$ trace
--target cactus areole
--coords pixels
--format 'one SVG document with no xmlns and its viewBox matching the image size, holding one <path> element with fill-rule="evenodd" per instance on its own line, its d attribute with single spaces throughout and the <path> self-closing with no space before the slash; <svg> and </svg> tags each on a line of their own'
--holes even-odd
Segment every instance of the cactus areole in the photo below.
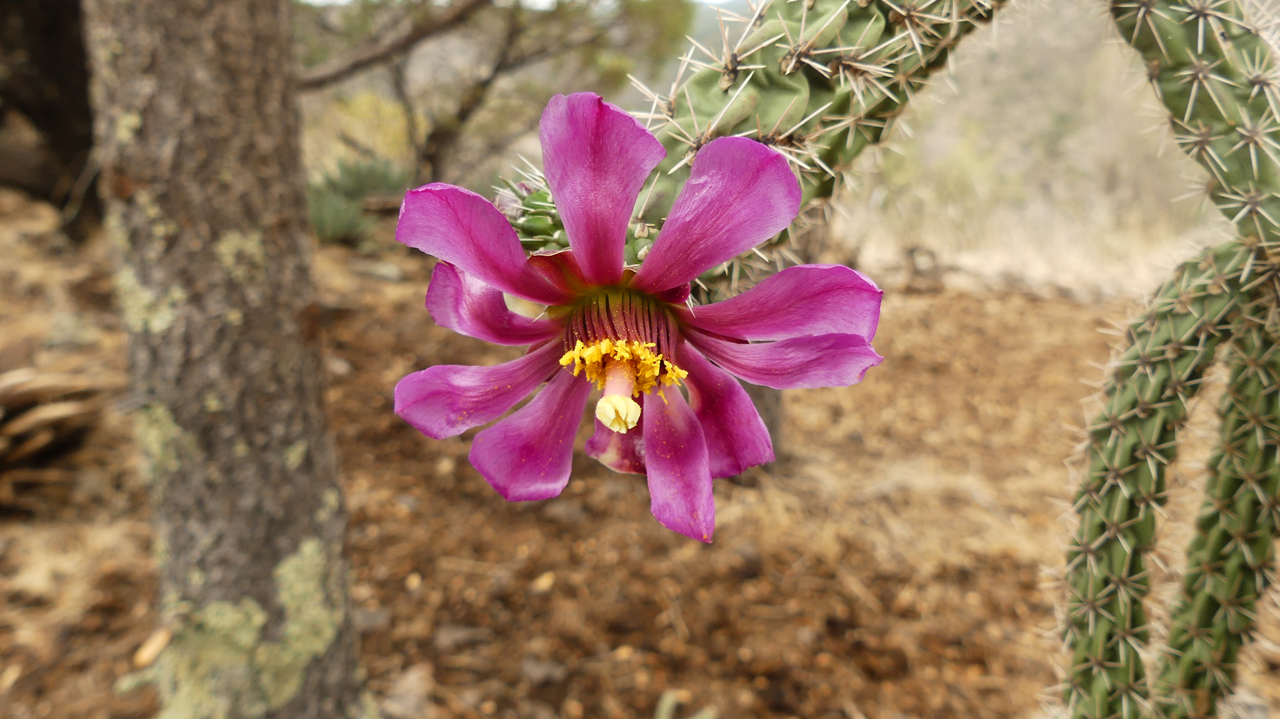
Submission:
<svg viewBox="0 0 1280 719">
<path fill-rule="evenodd" d="M 745 391 L 733 377 L 778 389 L 846 386 L 857 382 L 882 359 L 870 345 L 878 322 L 881 290 L 862 274 L 843 266 L 805 265 L 788 268 L 727 302 L 689 307 L 690 282 L 702 272 L 751 249 L 786 228 L 800 210 L 801 190 L 783 155 L 757 141 L 736 137 L 718 138 L 697 151 L 690 177 L 640 266 L 626 266 L 623 242 L 645 179 L 666 155 L 659 141 L 627 113 L 589 93 L 553 97 L 540 119 L 545 176 L 568 238 L 569 250 L 527 256 L 504 215 L 480 195 L 448 184 L 429 184 L 408 193 L 401 210 L 396 239 L 438 258 L 425 303 L 437 324 L 496 344 L 531 347 L 521 359 L 491 367 L 435 366 L 402 378 L 395 390 L 395 412 L 428 437 L 441 439 L 496 420 L 546 382 L 530 403 L 475 436 L 469 460 L 507 500 L 539 500 L 557 496 L 568 483 L 575 436 L 593 386 L 603 392 L 595 407 L 595 432 L 586 445 L 587 453 L 615 471 L 647 474 L 653 514 L 664 526 L 698 540 L 710 541 L 714 525 L 712 481 L 773 460 L 771 438 Z M 548 306 L 544 315 L 532 320 L 508 310 L 503 293 Z"/>
</svg>

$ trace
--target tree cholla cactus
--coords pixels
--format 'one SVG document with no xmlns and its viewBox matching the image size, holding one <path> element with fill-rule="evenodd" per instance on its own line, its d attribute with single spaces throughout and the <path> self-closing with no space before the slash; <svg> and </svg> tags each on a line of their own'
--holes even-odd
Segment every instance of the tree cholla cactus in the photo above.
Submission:
<svg viewBox="0 0 1280 719">
<path fill-rule="evenodd" d="M 1272 580 L 1273 538 L 1280 509 L 1277 505 L 1280 415 L 1277 411 L 1277 252 L 1280 248 L 1280 159 L 1277 155 L 1277 73 L 1273 49 L 1236 0 L 1118 0 L 1110 7 L 1119 31 L 1144 58 L 1151 80 L 1168 111 L 1178 145 L 1210 172 L 1206 193 L 1235 225 L 1239 236 L 1181 267 L 1134 326 L 1105 386 L 1105 409 L 1090 428 L 1084 458 L 1088 465 L 1074 506 L 1081 520 L 1067 559 L 1068 613 L 1065 636 L 1073 657 L 1065 692 L 1073 717 L 1216 716 L 1217 702 L 1234 688 L 1239 650 L 1252 634 L 1258 596 Z M 1141 654 L 1151 631 L 1143 603 L 1149 590 L 1148 555 L 1154 548 L 1157 514 L 1166 497 L 1166 471 L 1176 452 L 1179 430 L 1218 345 L 1231 340 L 1220 356 L 1229 364 L 1231 378 L 1221 406 L 1221 444 L 1211 460 L 1206 499 L 1196 525 L 1197 535 L 1188 550 L 1188 569 L 1154 682 L 1148 682 Z"/>
</svg>

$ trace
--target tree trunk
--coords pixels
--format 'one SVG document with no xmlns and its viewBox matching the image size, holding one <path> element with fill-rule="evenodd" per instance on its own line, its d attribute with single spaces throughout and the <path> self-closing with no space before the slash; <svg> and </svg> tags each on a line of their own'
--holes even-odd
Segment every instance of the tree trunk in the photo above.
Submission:
<svg viewBox="0 0 1280 719">
<path fill-rule="evenodd" d="M 362 695 L 346 595 L 347 565 L 343 551 L 345 516 L 322 400 L 323 388 L 298 142 L 287 0 L 85 0 L 85 15 L 108 230 L 122 257 L 116 285 L 129 336 L 130 381 L 143 406 L 135 413 L 135 429 L 151 488 L 163 618 L 173 637 L 154 667 L 166 718 L 351 717 L 361 714 Z"/>
</svg>

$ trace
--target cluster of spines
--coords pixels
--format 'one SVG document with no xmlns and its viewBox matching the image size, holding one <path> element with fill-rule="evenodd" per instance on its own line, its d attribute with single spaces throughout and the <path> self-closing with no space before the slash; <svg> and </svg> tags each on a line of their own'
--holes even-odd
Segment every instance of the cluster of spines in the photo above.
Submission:
<svg viewBox="0 0 1280 719">
<path fill-rule="evenodd" d="M 1105 410 L 1090 428 L 1085 457 L 1088 466 L 1074 507 L 1081 521 L 1068 554 L 1066 639 L 1072 663 L 1064 693 L 1073 717 L 1216 716 L 1217 702 L 1234 688 L 1237 653 L 1250 637 L 1257 598 L 1267 584 L 1277 513 L 1277 402 L 1276 252 L 1280 247 L 1280 154 L 1277 73 L 1272 48 L 1235 0 L 1112 0 L 1111 12 L 1124 38 L 1143 55 L 1151 81 L 1169 113 L 1177 144 L 1208 171 L 1207 195 L 1235 225 L 1239 236 L 1184 266 L 1160 291 L 1145 316 L 1130 329 L 1127 345 L 1105 386 Z M 1168 645 L 1150 683 L 1141 659 L 1150 631 L 1143 603 L 1149 590 L 1148 556 L 1154 548 L 1157 514 L 1166 497 L 1166 468 L 1176 455 L 1179 428 L 1219 344 L 1230 337 L 1229 349 L 1220 353 L 1232 370 L 1223 405 L 1221 444 L 1210 463 L 1207 497 L 1188 556 L 1188 569 L 1173 616 Z"/>
<path fill-rule="evenodd" d="M 794 239 L 824 214 L 820 205 L 830 197 L 855 158 L 868 146 L 878 141 L 932 72 L 944 65 L 952 47 L 977 26 L 990 20 L 1004 0 L 792 0 L 761 0 L 743 17 L 720 10 L 721 46 L 715 50 L 694 42 L 682 59 L 677 78 L 665 95 L 636 83 L 651 105 L 641 116 L 669 150 L 666 159 L 652 175 L 635 213 L 644 227 L 659 227 L 685 179 L 697 150 L 719 136 L 747 136 L 774 147 L 787 156 L 801 179 L 806 219 L 771 244 L 712 272 L 702 280 L 719 284 L 718 294 L 731 294 L 744 273 L 754 280 L 792 264 L 814 259 Z"/>
<path fill-rule="evenodd" d="M 1209 172 L 1208 196 L 1236 225 L 1241 236 L 1275 246 L 1280 237 L 1280 137 L 1280 74 L 1275 63 L 1274 50 L 1263 31 L 1247 19 L 1243 6 L 1236 0 L 1189 0 L 1181 3 L 1164 0 L 1113 0 L 1112 14 L 1123 37 L 1143 55 L 1152 85 L 1168 111 L 1174 134 L 1179 146 Z"/>
</svg>

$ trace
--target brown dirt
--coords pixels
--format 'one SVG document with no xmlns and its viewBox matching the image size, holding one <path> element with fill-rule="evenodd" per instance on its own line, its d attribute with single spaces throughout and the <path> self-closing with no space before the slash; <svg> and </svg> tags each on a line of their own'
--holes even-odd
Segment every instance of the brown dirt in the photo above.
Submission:
<svg viewBox="0 0 1280 719">
<path fill-rule="evenodd" d="M 391 388 L 404 373 L 436 363 L 495 363 L 515 354 L 436 328 L 421 305 L 430 266 L 424 257 L 389 247 L 373 257 L 326 247 L 316 261 L 328 333 L 329 402 L 351 509 L 352 592 L 372 692 L 425 695 L 436 717 L 651 717 L 663 692 L 679 689 L 687 711 L 711 705 L 724 717 L 994 717 L 1034 716 L 1054 675 L 1053 610 L 1044 572 L 1060 564 L 1067 474 L 1063 466 L 1089 390 L 1079 379 L 1098 377 L 1109 339 L 1099 331 L 1132 309 L 1126 301 L 1092 304 L 1009 291 L 888 294 L 876 346 L 888 359 L 857 388 L 786 393 L 785 457 L 775 466 L 717 486 L 718 521 L 714 545 L 704 546 L 663 529 L 650 516 L 642 478 L 612 474 L 579 454 L 570 486 L 558 500 L 505 504 L 467 463 L 468 437 L 438 442 L 421 437 L 391 414 Z M 127 417 L 116 411 L 79 451 L 51 463 L 68 481 L 27 487 L 24 507 L 0 520 L 0 702 L 13 717 L 120 718 L 153 716 L 157 701 L 151 688 L 113 692 L 157 622 L 144 488 L 137 485 Z M 20 260 L 0 265 L 0 349 L 30 335 L 23 363 L 87 371 L 122 371 L 122 337 L 110 302 L 108 264 L 100 247 L 59 255 L 43 207 L 0 193 L 0 254 Z M 1280 682 L 1280 662 L 1258 665 L 1250 681 L 1257 688 Z"/>
</svg>

